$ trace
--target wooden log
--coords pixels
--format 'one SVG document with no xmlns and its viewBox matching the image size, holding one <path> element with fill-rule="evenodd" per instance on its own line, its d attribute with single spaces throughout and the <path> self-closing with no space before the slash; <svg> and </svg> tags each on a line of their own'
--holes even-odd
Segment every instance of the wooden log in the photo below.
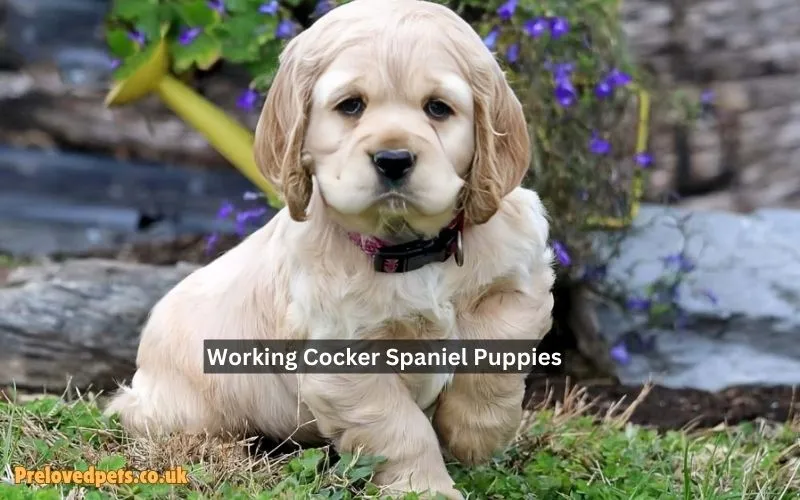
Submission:
<svg viewBox="0 0 800 500">
<path fill-rule="evenodd" d="M 152 307 L 165 293 L 197 267 L 187 264 L 166 267 L 98 259 L 88 259 L 16 268 L 3 278 L 0 274 L 0 386 L 14 386 L 23 390 L 57 392 L 69 387 L 84 389 L 108 390 L 133 375 L 140 331 Z"/>
</svg>

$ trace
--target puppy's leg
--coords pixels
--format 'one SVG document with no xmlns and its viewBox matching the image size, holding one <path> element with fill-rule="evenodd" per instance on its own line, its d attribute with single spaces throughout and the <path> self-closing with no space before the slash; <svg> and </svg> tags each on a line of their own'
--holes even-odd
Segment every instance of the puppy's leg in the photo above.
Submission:
<svg viewBox="0 0 800 500">
<path fill-rule="evenodd" d="M 395 492 L 437 493 L 451 499 L 463 499 L 462 495 L 453 487 L 453 481 L 446 469 L 437 437 L 428 419 L 412 398 L 399 375 L 391 374 L 309 374 L 303 376 L 300 389 L 304 401 L 316 418 L 318 428 L 323 435 L 332 440 L 339 451 L 384 457 L 386 461 L 376 471 L 375 483 Z"/>
<path fill-rule="evenodd" d="M 525 374 L 456 374 L 452 382 L 440 395 L 433 419 L 433 425 L 446 450 L 462 463 L 473 464 L 484 461 L 510 443 L 521 421 Z M 516 339 L 541 338 L 549 330 L 552 323 L 551 314 L 553 299 L 549 291 L 534 295 L 518 291 L 500 291 L 486 297 L 463 313 L 458 326 L 460 339 Z"/>
</svg>

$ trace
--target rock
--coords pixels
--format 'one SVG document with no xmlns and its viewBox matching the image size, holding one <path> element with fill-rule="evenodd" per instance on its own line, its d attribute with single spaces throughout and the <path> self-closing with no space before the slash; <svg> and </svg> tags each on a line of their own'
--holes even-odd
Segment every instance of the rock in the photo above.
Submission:
<svg viewBox="0 0 800 500">
<path fill-rule="evenodd" d="M 253 204 L 242 201 L 243 192 L 255 190 L 254 186 L 231 166 L 221 170 L 206 170 L 118 161 L 112 159 L 79 154 L 55 153 L 0 147 L 0 252 L 20 257 L 80 253 L 102 249 L 111 250 L 125 244 L 170 239 L 187 235 L 206 235 L 218 231 L 232 233 L 236 230 L 232 220 L 218 221 L 217 212 L 225 201 L 244 209 Z"/>
<path fill-rule="evenodd" d="M 601 295 L 617 297 L 615 301 L 596 300 L 594 306 L 607 345 L 623 345 L 630 356 L 630 363 L 617 363 L 617 374 L 622 383 L 640 383 L 650 378 L 667 387 L 686 387 L 713 391 L 739 384 L 800 384 L 800 211 L 774 209 L 758 211 L 750 215 L 708 211 L 691 211 L 678 208 L 648 205 L 643 207 L 633 227 L 618 240 L 602 234 L 598 241 L 602 261 L 607 258 L 606 274 L 599 286 Z M 666 257 L 682 253 L 694 266 L 680 282 L 674 304 L 683 313 L 676 328 L 647 321 L 647 314 L 626 312 L 619 304 L 627 298 L 648 298 L 648 286 L 674 271 L 675 263 L 665 262 Z"/>
<path fill-rule="evenodd" d="M 164 267 L 95 259 L 87 259 L 47 265 L 16 268 L 0 281 L 0 387 L 13 386 L 27 390 L 64 391 L 69 380 L 72 388 L 112 389 L 120 381 L 133 375 L 140 331 L 151 309 L 162 296 L 196 267 L 186 264 Z"/>
</svg>

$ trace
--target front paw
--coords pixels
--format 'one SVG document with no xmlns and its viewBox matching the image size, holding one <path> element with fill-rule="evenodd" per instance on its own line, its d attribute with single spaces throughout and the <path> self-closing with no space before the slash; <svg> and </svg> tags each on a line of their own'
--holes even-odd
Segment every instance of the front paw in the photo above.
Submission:
<svg viewBox="0 0 800 500">
<path fill-rule="evenodd" d="M 410 487 L 406 484 L 395 484 L 384 488 L 381 494 L 393 499 L 401 499 L 413 492 L 415 498 L 427 500 L 465 500 L 464 495 L 458 490 L 451 486 L 444 485 L 440 487 L 432 487 L 426 491 L 421 488 L 414 487 Z"/>
<path fill-rule="evenodd" d="M 382 486 L 383 495 L 388 495 L 392 498 L 403 498 L 410 493 L 415 493 L 414 497 L 429 500 L 439 499 L 456 500 L 463 500 L 464 496 L 454 486 L 454 482 L 445 469 L 441 456 L 437 454 L 437 461 L 425 463 L 424 457 L 418 462 L 409 467 L 395 463 L 387 463 L 373 478 L 374 483 Z"/>
<path fill-rule="evenodd" d="M 433 418 L 433 424 L 443 448 L 454 458 L 466 465 L 474 465 L 488 461 L 494 454 L 504 449 L 513 439 L 522 419 L 522 406 L 517 404 L 506 407 L 492 405 L 471 403 L 462 396 L 455 394 L 451 394 L 446 397 L 441 398 Z"/>
</svg>

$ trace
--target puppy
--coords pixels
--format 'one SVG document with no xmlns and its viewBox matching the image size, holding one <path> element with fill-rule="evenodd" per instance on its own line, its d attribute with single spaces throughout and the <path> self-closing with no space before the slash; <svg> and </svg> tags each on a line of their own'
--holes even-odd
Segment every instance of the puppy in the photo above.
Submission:
<svg viewBox="0 0 800 500">
<path fill-rule="evenodd" d="M 494 58 L 471 27 L 447 7 L 418 0 L 356 0 L 332 10 L 286 46 L 256 130 L 255 156 L 263 174 L 281 188 L 286 205 L 269 223 L 210 264 L 188 276 L 156 304 L 141 336 L 136 372 L 129 387 L 122 387 L 107 406 L 132 433 L 257 433 L 311 443 L 330 441 L 341 451 L 386 457 L 373 480 L 391 492 L 437 492 L 449 498 L 462 498 L 445 467 L 442 450 L 467 465 L 483 461 L 510 442 L 521 420 L 524 374 L 402 375 L 398 374 L 214 375 L 203 373 L 203 339 L 539 339 L 550 329 L 554 277 L 545 210 L 535 192 L 518 187 L 529 166 L 530 142 L 522 108 Z M 376 266 L 375 248 L 439 238 L 449 233 L 448 252 L 416 262 L 386 259 Z"/>
</svg>

